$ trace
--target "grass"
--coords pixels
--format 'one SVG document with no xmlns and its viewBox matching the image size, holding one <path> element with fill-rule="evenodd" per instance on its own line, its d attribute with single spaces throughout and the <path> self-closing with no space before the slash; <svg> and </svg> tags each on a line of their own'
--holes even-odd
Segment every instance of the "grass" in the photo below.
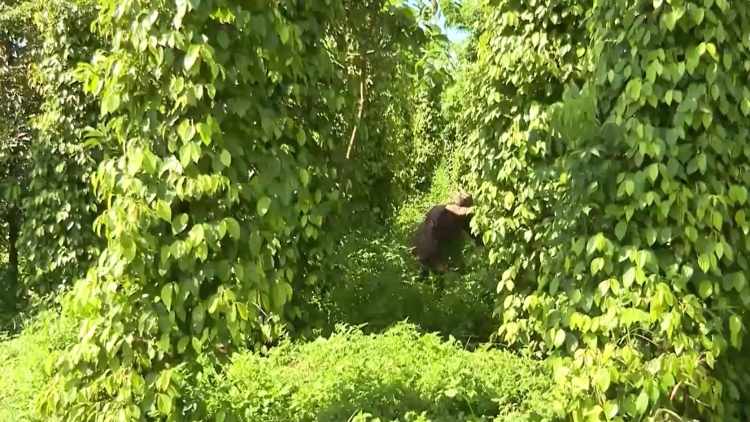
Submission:
<svg viewBox="0 0 750 422">
<path fill-rule="evenodd" d="M 28 321 L 22 333 L 14 338 L 4 338 L 0 342 L 0 421 L 9 422 L 34 422 L 44 420 L 36 413 L 36 401 L 38 394 L 50 380 L 43 370 L 48 358 L 57 356 L 65 350 L 77 343 L 77 319 L 51 310 L 43 312 Z"/>
<path fill-rule="evenodd" d="M 549 418 L 547 400 L 551 385 L 550 375 L 534 363 L 506 352 L 481 350 L 470 352 L 465 350 L 455 341 L 443 341 L 437 335 L 420 333 L 414 325 L 401 323 L 379 335 L 368 335 L 351 328 L 341 328 L 330 338 L 302 344 L 284 343 L 263 357 L 251 353 L 236 355 L 224 374 L 204 378 L 197 391 L 210 391 L 209 404 L 211 418 L 221 411 L 237 420 L 265 422 L 312 421 L 492 421 L 501 422 L 543 420 Z"/>
<path fill-rule="evenodd" d="M 552 420 L 548 403 L 553 393 L 551 375 L 543 364 L 504 351 L 480 349 L 468 352 L 457 340 L 445 341 L 435 334 L 425 334 L 413 324 L 398 323 L 381 334 L 368 335 L 352 327 L 339 326 L 332 336 L 305 343 L 285 340 L 266 355 L 243 352 L 235 354 L 229 363 L 216 367 L 202 357 L 200 374 L 193 374 L 189 396 L 202 404 L 208 414 L 202 420 L 215 420 L 220 412 L 227 416 L 224 420 L 269 422 L 346 421 L 412 421 L 416 422 L 461 421 L 527 422 Z M 75 342 L 77 325 L 74 319 L 49 311 L 39 315 L 20 336 L 0 342 L 0 418 L 5 422 L 39 422 L 45 420 L 35 411 L 36 397 L 48 381 L 43 369 L 48 355 L 56 355 Z"/>
</svg>

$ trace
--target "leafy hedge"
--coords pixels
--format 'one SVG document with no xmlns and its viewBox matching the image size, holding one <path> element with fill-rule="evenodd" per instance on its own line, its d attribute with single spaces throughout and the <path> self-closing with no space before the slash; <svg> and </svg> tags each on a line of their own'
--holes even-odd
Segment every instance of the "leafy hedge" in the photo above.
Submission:
<svg viewBox="0 0 750 422">
<path fill-rule="evenodd" d="M 634 0 L 630 2 L 604 1 L 587 8 L 578 2 L 550 1 L 523 4 L 509 0 L 486 4 L 483 13 L 496 27 L 480 27 L 476 70 L 470 74 L 473 107 L 468 110 L 474 186 L 478 193 L 480 219 L 476 219 L 484 229 L 491 261 L 507 269 L 498 283 L 499 335 L 508 342 L 531 346 L 553 357 L 558 382 L 569 397 L 555 406 L 573 421 L 690 419 L 736 421 L 748 419 L 747 311 L 749 302 L 747 188 L 750 177 L 750 151 L 746 140 L 750 125 L 748 5 L 740 2 L 711 1 L 702 3 Z M 580 92 L 574 87 L 562 93 L 572 82 L 584 87 Z"/>
<path fill-rule="evenodd" d="M 176 1 L 98 1 L 93 23 L 94 39 L 102 41 L 102 49 L 80 63 L 71 82 L 63 64 L 62 79 L 46 86 L 54 91 L 77 82 L 89 98 L 63 98 L 56 111 L 65 112 L 80 142 L 99 146 L 103 152 L 91 177 L 91 191 L 106 209 L 100 209 L 93 228 L 106 243 L 95 266 L 74 286 L 74 310 L 85 317 L 80 343 L 54 365 L 54 377 L 41 401 L 49 416 L 78 421 L 96 417 L 105 420 L 137 419 L 150 415 L 173 420 L 179 417 L 202 420 L 201 412 L 184 399 L 184 376 L 195 374 L 195 356 L 214 353 L 220 344 L 261 349 L 275 339 L 287 321 L 301 317 L 301 306 L 320 279 L 334 239 L 329 234 L 346 203 L 350 211 L 388 209 L 402 189 L 397 174 L 407 165 L 408 145 L 398 136 L 410 122 L 398 113 L 410 104 L 411 79 L 427 36 L 410 7 L 383 0 L 314 2 Z M 89 121 L 80 109 L 70 105 L 97 105 L 97 121 Z M 83 166 L 72 173 L 70 183 L 88 170 Z M 67 47 L 48 40 L 64 58 Z M 46 30 L 46 36 L 64 35 Z"/>
<path fill-rule="evenodd" d="M 542 420 L 550 416 L 549 391 L 552 385 L 550 374 L 535 363 L 505 352 L 489 351 L 467 352 L 456 342 L 444 342 L 434 335 L 420 335 L 412 325 L 399 324 L 382 335 L 368 336 L 354 329 L 341 329 L 329 339 L 321 339 L 305 344 L 284 343 L 271 351 L 267 357 L 250 354 L 238 355 L 226 369 L 226 375 L 207 377 L 198 383 L 197 394 L 209 394 L 210 413 L 226 421 L 238 420 L 259 422 L 375 420 L 388 421 L 495 421 L 500 422 Z"/>
<path fill-rule="evenodd" d="M 85 96 L 83 86 L 75 77 L 74 72 L 79 61 L 89 61 L 95 50 L 102 46 L 102 40 L 92 33 L 90 26 L 96 14 L 95 0 L 45 0 L 39 2 L 34 28 L 41 40 L 35 50 L 36 62 L 30 77 L 36 91 L 42 97 L 41 113 L 33 118 L 33 126 L 36 132 L 30 144 L 29 171 L 30 180 L 24 202 L 25 218 L 19 245 L 27 260 L 23 274 L 25 287 L 37 295 L 46 295 L 60 288 L 70 289 L 75 281 L 84 276 L 103 246 L 103 241 L 94 234 L 93 224 L 103 205 L 96 202 L 90 183 L 90 178 L 103 154 L 100 147 L 81 142 L 82 130 L 85 126 L 95 124 L 98 118 L 99 102 Z"/>
</svg>

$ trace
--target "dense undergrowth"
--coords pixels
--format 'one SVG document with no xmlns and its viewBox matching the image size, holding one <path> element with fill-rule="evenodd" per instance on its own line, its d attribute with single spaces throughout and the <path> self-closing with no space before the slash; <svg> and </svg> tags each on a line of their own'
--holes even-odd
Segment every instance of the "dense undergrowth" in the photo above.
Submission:
<svg viewBox="0 0 750 422">
<path fill-rule="evenodd" d="M 469 344 L 487 342 L 493 330 L 492 321 L 494 298 L 490 293 L 494 285 L 495 272 L 483 266 L 484 252 L 466 241 L 450 258 L 453 271 L 444 276 L 431 274 L 427 279 L 420 278 L 418 265 L 409 251 L 409 242 L 415 228 L 430 207 L 446 202 L 457 187 L 450 174 L 448 162 L 444 161 L 435 171 L 430 191 L 410 197 L 387 224 L 347 235 L 335 258 L 339 272 L 330 282 L 330 287 L 320 298 L 320 307 L 328 323 L 327 332 L 338 322 L 357 325 L 366 324 L 363 329 L 369 332 L 378 332 L 399 321 L 408 320 L 428 332 L 438 332 L 445 336 L 450 335 Z"/>
<path fill-rule="evenodd" d="M 199 395 L 206 401 L 212 418 L 222 414 L 229 420 L 282 422 L 295 421 L 393 421 L 484 421 L 515 422 L 539 420 L 550 416 L 549 402 L 552 385 L 550 370 L 533 362 L 506 352 L 487 350 L 467 352 L 459 341 L 443 341 L 438 335 L 420 333 L 419 327 L 409 324 L 397 324 L 381 335 L 367 335 L 356 329 L 340 327 L 328 338 L 321 338 L 313 342 L 283 342 L 266 356 L 243 351 L 216 369 L 208 359 L 200 359 L 205 373 L 191 388 L 191 393 Z M 70 318 L 60 318 L 56 311 L 42 314 L 20 337 L 0 343 L 0 418 L 7 422 L 34 422 L 47 420 L 37 412 L 37 393 L 50 378 L 43 371 L 48 356 L 56 356 L 75 343 L 76 326 Z"/>
<path fill-rule="evenodd" d="M 552 385 L 550 372 L 532 363 L 509 353 L 494 351 L 466 352 L 458 342 L 445 342 L 435 335 L 420 334 L 413 325 L 398 324 L 381 335 L 366 335 L 354 329 L 339 331 L 330 338 L 299 345 L 284 344 L 272 350 L 268 357 L 246 354 L 237 357 L 223 376 L 205 378 L 198 386 L 200 390 L 216 393 L 208 400 L 217 411 L 231 409 L 248 421 L 371 421 L 492 421 L 503 422 L 541 420 L 552 415 L 547 402 Z"/>
</svg>

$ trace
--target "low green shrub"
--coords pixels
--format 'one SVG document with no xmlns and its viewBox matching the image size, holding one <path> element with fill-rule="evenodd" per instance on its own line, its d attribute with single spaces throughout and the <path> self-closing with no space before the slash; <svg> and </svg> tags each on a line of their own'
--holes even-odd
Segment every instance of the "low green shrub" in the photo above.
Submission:
<svg viewBox="0 0 750 422">
<path fill-rule="evenodd" d="M 351 236 L 351 240 L 339 254 L 341 258 L 340 273 L 329 282 L 329 290 L 321 297 L 320 306 L 326 321 L 325 333 L 330 333 L 336 324 L 367 325 L 363 328 L 367 333 L 380 332 L 405 319 L 427 332 L 439 332 L 445 336 L 451 335 L 465 342 L 476 342 L 487 341 L 493 330 L 492 312 L 494 307 L 494 297 L 492 293 L 497 275 L 485 270 L 472 271 L 472 268 L 482 268 L 482 254 L 472 250 L 473 246 L 467 240 L 464 250 L 462 266 L 458 271 L 447 275 L 433 275 L 428 279 L 421 279 L 419 266 L 408 250 L 406 236 L 384 230 L 383 232 Z"/>
<path fill-rule="evenodd" d="M 0 338 L 0 365 L 0 422 L 33 422 L 46 420 L 37 412 L 36 402 L 38 394 L 50 380 L 44 370 L 48 358 L 53 359 L 63 351 L 77 343 L 78 319 L 55 310 L 47 310 L 30 319 L 19 336 L 12 338 Z"/>
<path fill-rule="evenodd" d="M 552 382 L 549 374 L 541 364 L 505 352 L 494 350 L 466 351 L 455 341 L 444 342 L 434 334 L 419 334 L 415 325 L 400 323 L 381 335 L 367 335 L 354 328 L 341 328 L 331 337 L 304 344 L 285 342 L 265 356 L 250 353 L 236 355 L 221 376 L 217 371 L 197 382 L 197 391 L 207 403 L 211 417 L 227 421 L 235 420 L 272 422 L 313 421 L 514 421 L 549 420 L 548 401 Z"/>
</svg>

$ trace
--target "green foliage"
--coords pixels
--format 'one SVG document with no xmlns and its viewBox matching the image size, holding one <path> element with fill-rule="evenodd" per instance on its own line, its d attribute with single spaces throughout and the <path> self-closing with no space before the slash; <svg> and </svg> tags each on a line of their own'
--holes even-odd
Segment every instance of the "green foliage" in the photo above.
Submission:
<svg viewBox="0 0 750 422">
<path fill-rule="evenodd" d="M 329 338 L 305 344 L 283 342 L 266 356 L 249 353 L 238 354 L 230 361 L 214 368 L 206 356 L 199 357 L 202 375 L 194 380 L 187 393 L 208 402 L 208 415 L 205 420 L 216 420 L 217 413 L 224 412 L 225 420 L 305 421 L 315 417 L 333 421 L 364 417 L 368 413 L 383 420 L 435 421 L 439 420 L 510 421 L 528 421 L 551 416 L 547 403 L 552 385 L 548 367 L 505 352 L 481 350 L 469 353 L 456 341 L 443 342 L 438 336 L 420 334 L 414 325 L 398 324 L 382 335 L 368 336 L 358 330 L 340 328 Z M 76 333 L 80 321 L 64 312 L 46 311 L 39 314 L 19 337 L 0 342 L 0 371 L 3 387 L 0 391 L 0 416 L 7 422 L 34 422 L 47 420 L 37 411 L 34 403 L 37 393 L 49 380 L 43 369 L 47 358 L 56 359 L 77 342 Z"/>
<path fill-rule="evenodd" d="M 1 306 L 17 306 L 15 276 L 20 266 L 29 293 L 54 297 L 59 288 L 73 288 L 62 319 L 46 312 L 19 337 L 0 344 L 1 415 L 10 420 L 102 421 L 283 420 L 529 420 L 556 415 L 577 421 L 749 420 L 750 380 L 747 336 L 749 228 L 746 212 L 750 179 L 750 89 L 746 81 L 750 66 L 750 5 L 738 2 L 514 0 L 439 1 L 359 0 L 248 2 L 236 0 L 73 0 L 11 1 L 0 6 L 0 212 L 10 270 L 0 272 Z M 407 245 L 414 226 L 458 185 L 476 198 L 474 225 L 483 232 L 486 249 L 456 257 L 457 273 L 422 281 Z M 550 395 L 551 373 L 505 352 L 465 351 L 404 325 L 385 331 L 403 319 L 471 346 L 494 333 L 501 342 L 550 359 L 558 389 Z M 464 46 L 453 50 L 433 22 L 440 15 L 470 34 Z M 296 339 L 330 334 L 339 323 L 361 325 L 376 338 L 349 329 L 309 344 L 277 343 L 285 330 Z M 218 350 L 241 351 L 230 364 Z M 20 255 L 15 247 L 22 215 Z M 35 408 L 34 390 L 45 387 Z"/>
<path fill-rule="evenodd" d="M 475 71 L 466 71 L 472 88 L 472 108 L 468 109 L 473 185 L 479 197 L 478 224 L 486 228 L 490 261 L 506 269 L 498 284 L 498 311 L 504 323 L 497 333 L 508 342 L 528 345 L 553 356 L 558 383 L 569 399 L 557 404 L 559 413 L 577 421 L 694 419 L 747 420 L 746 400 L 748 393 L 744 324 L 750 296 L 747 280 L 747 224 L 744 219 L 748 161 L 747 135 L 750 94 L 741 81 L 750 66 L 750 41 L 747 36 L 748 7 L 743 3 L 603 2 L 590 9 L 571 2 L 544 2 L 542 17 L 513 12 L 513 2 L 493 3 L 486 21 L 502 23 L 481 32 Z M 560 105 L 547 106 L 561 99 L 564 84 L 585 81 L 583 92 L 571 90 Z M 516 27 L 519 38 L 505 38 Z M 590 20 L 582 26 L 583 10 Z"/>
<path fill-rule="evenodd" d="M 559 151 L 559 144 L 548 136 L 548 124 L 544 106 L 562 98 L 564 84 L 576 78 L 580 70 L 580 58 L 586 50 L 580 43 L 585 34 L 580 29 L 585 7 L 577 2 L 549 1 L 538 7 L 546 11 L 541 19 L 523 12 L 522 5 L 515 2 L 503 2 L 492 8 L 484 8 L 487 23 L 482 30 L 476 63 L 467 63 L 463 71 L 466 109 L 461 112 L 466 123 L 461 131 L 470 133 L 464 155 L 468 164 L 467 174 L 468 190 L 474 194 L 477 202 L 475 224 L 484 229 L 484 243 L 489 247 L 489 263 L 505 270 L 496 291 L 520 289 L 529 293 L 537 284 L 517 283 L 512 279 L 534 279 L 548 252 L 545 242 L 554 237 L 553 231 L 555 223 L 548 204 L 555 199 L 557 186 L 556 175 L 549 169 Z"/>
<path fill-rule="evenodd" d="M 337 323 L 352 325 L 365 324 L 363 328 L 367 333 L 378 333 L 405 318 L 427 332 L 438 332 L 445 336 L 451 335 L 472 345 L 487 340 L 492 331 L 492 314 L 494 299 L 488 292 L 492 290 L 495 271 L 484 269 L 483 257 L 470 242 L 465 242 L 452 263 L 457 271 L 444 277 L 434 276 L 427 280 L 421 279 L 419 265 L 409 250 L 409 242 L 415 228 L 424 218 L 430 207 L 450 200 L 450 193 L 455 189 L 445 165 L 441 164 L 435 172 L 430 193 L 412 196 L 384 226 L 378 223 L 352 228 L 335 243 L 333 252 L 326 260 L 328 266 L 323 280 L 319 282 L 320 288 L 311 294 L 307 303 L 301 305 L 302 318 L 294 322 L 290 328 L 292 335 L 308 338 L 331 332 Z"/>
<path fill-rule="evenodd" d="M 543 420 L 551 414 L 547 403 L 551 382 L 549 372 L 535 363 L 504 352 L 492 351 L 467 352 L 456 342 L 442 342 L 436 335 L 420 335 L 413 325 L 400 324 L 379 336 L 367 336 L 354 329 L 340 329 L 333 337 L 306 344 L 283 343 L 266 357 L 248 354 L 237 356 L 223 375 L 215 374 L 202 380 L 196 388 L 196 395 L 210 392 L 210 414 L 226 421 L 341 421 L 345 420 L 420 421 L 424 422 L 445 420 L 466 421 L 519 421 Z"/>
<path fill-rule="evenodd" d="M 417 71 L 424 73 L 425 61 L 432 53 L 427 48 L 435 44 L 442 35 L 435 27 L 422 28 L 418 25 L 414 10 L 398 1 L 388 2 L 382 0 L 358 1 L 346 1 L 345 20 L 334 25 L 333 35 L 339 50 L 336 62 L 345 67 L 346 89 L 342 94 L 350 96 L 350 107 L 344 109 L 343 120 L 355 123 L 345 125 L 341 136 L 348 139 L 346 159 L 343 167 L 347 180 L 342 183 L 352 212 L 370 217 L 373 213 L 381 221 L 394 213 L 412 183 L 408 175 L 411 164 L 413 142 L 409 140 L 413 133 L 411 117 L 415 112 L 414 90 L 433 81 L 431 75 L 418 76 Z"/>
<path fill-rule="evenodd" d="M 331 260 L 339 263 L 334 279 L 327 283 L 327 289 L 319 298 L 324 332 L 329 332 L 333 324 L 340 322 L 357 325 L 366 324 L 364 331 L 377 333 L 406 318 L 426 332 L 438 332 L 445 336 L 449 335 L 473 344 L 487 340 L 492 331 L 492 314 L 494 299 L 489 293 L 496 275 L 494 271 L 480 270 L 475 272 L 467 269 L 476 267 L 482 268 L 481 255 L 472 253 L 473 245 L 468 245 L 461 251 L 467 257 L 457 271 L 444 276 L 435 275 L 428 280 L 420 279 L 418 265 L 408 250 L 408 232 L 402 233 L 384 230 L 374 231 L 358 231 L 344 239 L 344 246 Z"/>
<path fill-rule="evenodd" d="M 429 190 L 432 177 L 446 150 L 442 130 L 446 125 L 441 107 L 442 84 L 434 86 L 424 86 L 416 92 L 416 109 L 411 126 L 413 139 L 413 150 L 410 160 L 407 177 L 411 182 L 413 189 L 420 192 L 425 192 Z"/>
<path fill-rule="evenodd" d="M 749 152 L 745 139 L 749 128 L 750 90 L 734 83 L 750 69 L 750 41 L 747 36 L 748 5 L 721 2 L 681 6 L 639 1 L 626 8 L 615 2 L 606 2 L 592 14 L 593 49 L 598 65 L 590 75 L 588 92 L 568 108 L 588 103 L 591 116 L 600 116 L 604 123 L 599 130 L 583 130 L 569 167 L 588 171 L 571 171 L 571 201 L 576 210 L 588 210 L 586 219 L 571 219 L 570 244 L 565 247 L 572 282 L 588 272 L 586 285 L 576 281 L 583 301 L 592 297 L 595 306 L 585 315 L 570 314 L 569 323 L 559 327 L 577 333 L 589 349 L 573 362 L 562 363 L 570 368 L 568 379 L 585 379 L 591 386 L 578 394 L 569 410 L 582 416 L 601 407 L 607 413 L 651 420 L 663 413 L 689 418 L 746 420 L 749 414 L 745 399 L 748 392 L 744 321 L 750 298 L 747 276 L 747 224 L 744 220 Z M 587 120 L 564 111 L 561 120 L 581 124 Z M 558 309 L 564 315 L 572 305 L 557 299 Z M 600 363 L 594 367 L 583 363 L 592 359 Z M 606 348 L 591 350 L 597 342 Z"/>
<path fill-rule="evenodd" d="M 47 420 L 38 411 L 36 404 L 38 396 L 50 379 L 43 369 L 49 360 L 58 358 L 69 348 L 77 343 L 78 319 L 65 312 L 54 310 L 47 310 L 38 314 L 25 326 L 22 334 L 12 339 L 4 339 L 0 343 L 0 420 L 11 422 L 41 422 Z"/>
<path fill-rule="evenodd" d="M 103 243 L 93 232 L 93 223 L 100 205 L 95 202 L 90 183 L 90 178 L 103 154 L 100 148 L 84 145 L 80 140 L 81 128 L 98 120 L 99 103 L 85 97 L 83 87 L 73 74 L 78 62 L 89 60 L 102 41 L 88 29 L 95 16 L 95 2 L 91 0 L 52 0 L 44 2 L 35 20 L 41 40 L 37 48 L 38 57 L 31 75 L 35 89 L 43 99 L 41 114 L 31 121 L 36 133 L 30 146 L 28 195 L 24 198 L 23 208 L 27 215 L 22 228 L 20 248 L 27 261 L 23 273 L 25 286 L 35 294 L 44 296 L 62 287 L 67 289 L 86 272 L 98 255 Z"/>
<path fill-rule="evenodd" d="M 101 0 L 94 26 L 109 48 L 77 68 L 76 76 L 99 109 L 98 123 L 85 131 L 85 142 L 100 146 L 104 154 L 91 181 L 98 201 L 107 205 L 93 226 L 107 241 L 96 266 L 74 288 L 74 312 L 85 317 L 79 344 L 55 364 L 55 376 L 40 403 L 47 415 L 69 421 L 156 418 L 160 420 L 204 420 L 200 400 L 195 407 L 184 395 L 191 376 L 197 372 L 195 356 L 212 356 L 218 344 L 257 348 L 277 337 L 283 322 L 301 313 L 290 297 L 306 298 L 305 290 L 332 247 L 324 242 L 342 203 L 339 182 L 351 182 L 354 203 L 360 194 L 372 204 L 388 203 L 394 171 L 406 155 L 394 156 L 393 122 L 393 98 L 409 98 L 401 90 L 410 58 L 415 56 L 421 32 L 410 9 L 381 2 L 353 3 L 291 2 L 249 5 L 245 2 L 118 2 Z M 345 147 L 359 129 L 365 133 L 354 161 L 345 156 Z M 352 114 L 366 90 L 369 115 Z"/>
<path fill-rule="evenodd" d="M 17 283 L 19 272 L 18 240 L 22 218 L 21 203 L 25 188 L 28 184 L 27 169 L 32 132 L 27 117 L 37 112 L 39 105 L 39 96 L 32 90 L 28 75 L 34 57 L 30 54 L 39 40 L 32 21 L 32 13 L 38 5 L 36 1 L 14 1 L 0 3 L 0 210 L 3 232 L 7 234 L 6 242 L 2 242 L 3 248 L 8 254 L 8 267 L 0 282 L 0 308 L 3 312 L 16 311 L 20 304 Z"/>
</svg>

